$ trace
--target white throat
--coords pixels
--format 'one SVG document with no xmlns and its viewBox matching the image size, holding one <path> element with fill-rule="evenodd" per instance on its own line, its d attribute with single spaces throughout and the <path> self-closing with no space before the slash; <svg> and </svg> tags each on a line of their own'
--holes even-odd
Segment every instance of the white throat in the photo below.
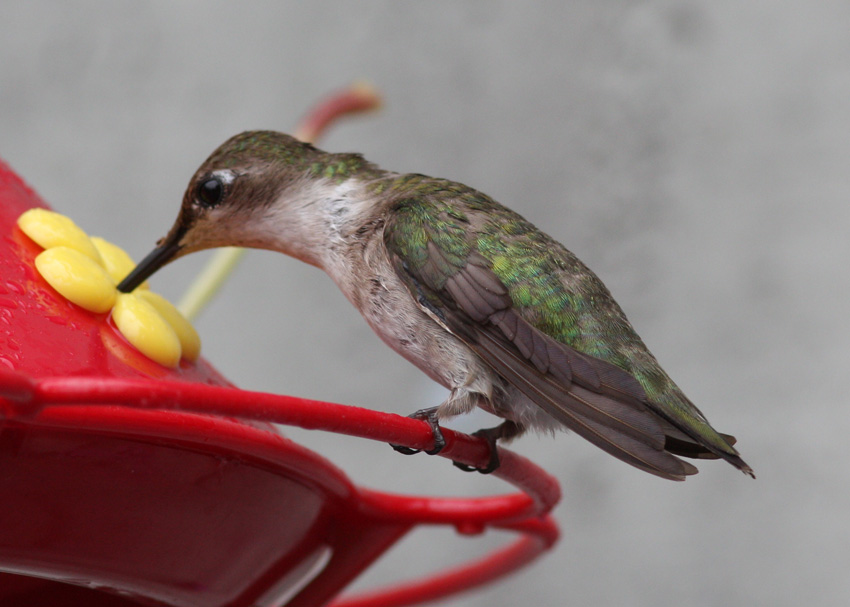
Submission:
<svg viewBox="0 0 850 607">
<path fill-rule="evenodd" d="M 258 241 L 259 246 L 279 251 L 325 270 L 336 281 L 338 277 L 339 266 L 357 239 L 356 231 L 380 213 L 375 200 L 356 179 L 350 179 L 342 183 L 335 183 L 330 180 L 319 181 L 311 180 L 296 184 L 282 192 L 279 199 L 260 217 L 255 220 L 249 230 Z"/>
</svg>

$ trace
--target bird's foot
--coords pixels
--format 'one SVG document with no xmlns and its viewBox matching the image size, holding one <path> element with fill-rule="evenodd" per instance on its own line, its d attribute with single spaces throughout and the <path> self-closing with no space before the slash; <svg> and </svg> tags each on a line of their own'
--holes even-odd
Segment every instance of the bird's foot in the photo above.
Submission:
<svg viewBox="0 0 850 607">
<path fill-rule="evenodd" d="M 465 464 L 456 460 L 452 462 L 454 466 L 466 472 L 478 472 L 482 474 L 490 474 L 499 468 L 501 463 L 498 452 L 497 443 L 498 437 L 489 431 L 497 429 L 491 428 L 489 429 L 482 429 L 470 434 L 473 436 L 483 438 L 488 442 L 490 449 L 490 457 L 487 466 L 483 468 L 479 468 Z"/>
<path fill-rule="evenodd" d="M 427 422 L 431 429 L 434 443 L 434 448 L 424 451 L 429 455 L 436 455 L 445 447 L 446 443 L 439 425 L 437 414 L 438 406 L 426 409 L 420 409 L 407 417 L 421 420 Z M 415 449 L 401 445 L 389 444 L 397 452 L 407 455 L 412 455 L 420 452 L 420 449 Z"/>
<path fill-rule="evenodd" d="M 498 439 L 510 439 L 520 434 L 524 431 L 523 427 L 513 421 L 507 420 L 498 426 L 479 430 L 471 434 L 473 436 L 485 439 L 488 443 L 490 448 L 490 456 L 489 461 L 486 467 L 482 468 L 473 467 L 458 461 L 453 461 L 454 466 L 464 471 L 469 472 L 477 471 L 482 474 L 489 474 L 497 470 L 501 464 L 497 444 Z"/>
</svg>

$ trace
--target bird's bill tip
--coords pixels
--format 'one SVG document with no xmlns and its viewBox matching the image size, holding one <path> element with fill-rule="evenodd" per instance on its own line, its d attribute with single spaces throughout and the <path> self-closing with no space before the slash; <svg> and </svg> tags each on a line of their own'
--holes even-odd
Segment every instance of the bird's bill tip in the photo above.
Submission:
<svg viewBox="0 0 850 607">
<path fill-rule="evenodd" d="M 130 293 L 158 270 L 176 257 L 181 247 L 178 241 L 166 241 L 159 245 L 140 262 L 121 282 L 117 287 L 118 291 L 125 293 Z"/>
</svg>

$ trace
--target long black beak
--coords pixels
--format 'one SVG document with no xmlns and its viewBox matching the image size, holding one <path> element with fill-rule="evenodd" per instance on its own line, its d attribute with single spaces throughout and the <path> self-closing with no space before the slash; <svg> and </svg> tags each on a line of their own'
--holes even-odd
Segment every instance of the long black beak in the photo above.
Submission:
<svg viewBox="0 0 850 607">
<path fill-rule="evenodd" d="M 127 293 L 131 292 L 155 272 L 170 261 L 174 259 L 181 247 L 179 243 L 180 237 L 175 238 L 170 238 L 165 242 L 157 247 L 140 262 L 133 271 L 128 274 L 117 287 L 120 292 Z"/>
</svg>

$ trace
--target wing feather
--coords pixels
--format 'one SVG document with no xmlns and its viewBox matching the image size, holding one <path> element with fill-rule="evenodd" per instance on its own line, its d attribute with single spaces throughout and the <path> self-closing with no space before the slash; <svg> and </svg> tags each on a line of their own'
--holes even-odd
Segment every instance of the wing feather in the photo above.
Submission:
<svg viewBox="0 0 850 607">
<path fill-rule="evenodd" d="M 445 316 L 450 329 L 498 373 L 558 421 L 607 452 L 637 467 L 665 478 L 680 480 L 697 470 L 664 450 L 665 436 L 658 419 L 645 405 L 643 390 L 631 376 L 602 361 L 584 355 L 544 334 L 524 320 L 515 310 L 506 289 L 498 287 L 479 263 L 472 262 L 446 279 L 444 291 L 441 296 L 449 311 Z"/>
</svg>

